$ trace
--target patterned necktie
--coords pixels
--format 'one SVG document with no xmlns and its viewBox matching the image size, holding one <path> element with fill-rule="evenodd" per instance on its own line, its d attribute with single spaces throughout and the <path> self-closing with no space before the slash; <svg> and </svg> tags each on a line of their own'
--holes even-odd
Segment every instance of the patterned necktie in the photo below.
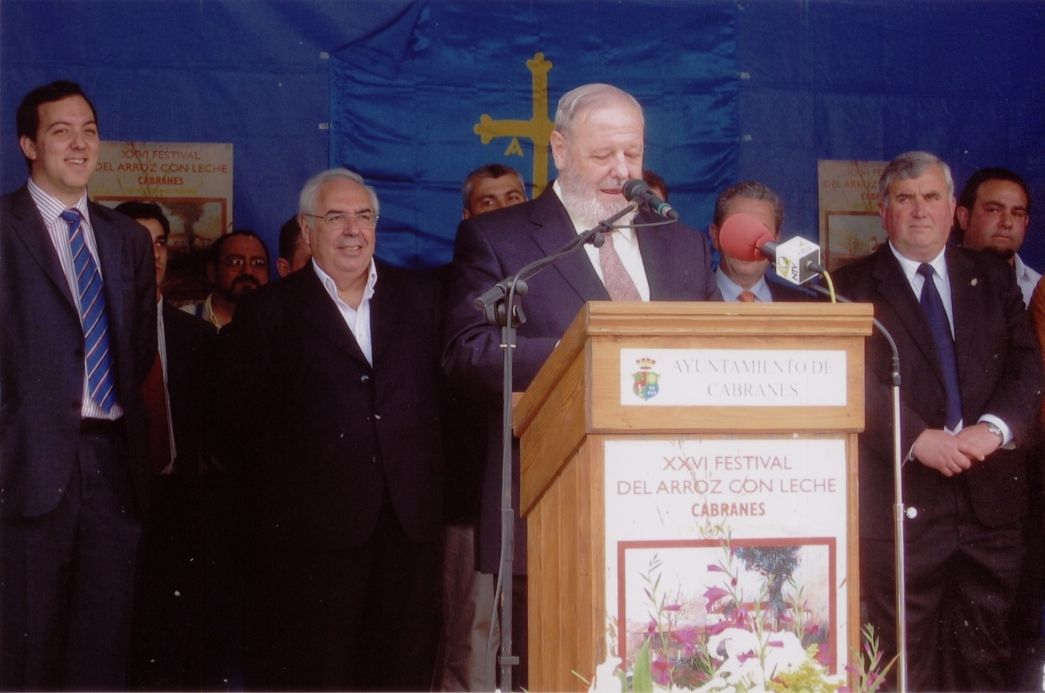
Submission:
<svg viewBox="0 0 1045 693">
<path fill-rule="evenodd" d="M 108 324 L 102 280 L 97 266 L 85 242 L 80 215 L 74 208 L 61 212 L 61 217 L 69 226 L 69 238 L 78 289 L 87 368 L 88 388 L 91 399 L 106 413 L 111 411 L 116 402 L 115 384 L 112 359 L 110 354 Z"/>
<path fill-rule="evenodd" d="M 945 308 L 934 281 L 935 272 L 931 265 L 923 262 L 917 270 L 925 279 L 920 298 L 920 304 L 931 331 L 943 375 L 947 403 L 946 424 L 947 428 L 954 430 L 962 419 L 960 394 L 956 363 L 955 348 Z"/>
<path fill-rule="evenodd" d="M 639 301 L 641 298 L 634 282 L 624 266 L 613 245 L 613 232 L 603 234 L 604 243 L 599 249 L 599 258 L 602 270 L 604 283 L 611 300 Z"/>
<path fill-rule="evenodd" d="M 757 302 L 758 300 L 755 294 L 749 290 L 744 289 L 738 295 L 737 300 L 740 302 Z"/>
</svg>

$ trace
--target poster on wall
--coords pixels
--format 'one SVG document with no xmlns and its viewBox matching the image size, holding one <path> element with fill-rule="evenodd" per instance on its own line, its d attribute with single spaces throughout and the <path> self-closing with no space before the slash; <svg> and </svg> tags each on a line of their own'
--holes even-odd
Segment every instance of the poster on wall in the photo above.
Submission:
<svg viewBox="0 0 1045 693">
<path fill-rule="evenodd" d="M 819 231 L 824 264 L 830 272 L 873 252 L 886 240 L 878 213 L 878 180 L 888 161 L 820 160 L 818 165 Z"/>
<path fill-rule="evenodd" d="M 170 222 L 171 232 L 168 240 L 169 256 L 164 295 L 175 302 L 201 299 L 207 292 L 204 264 L 205 250 L 214 239 L 231 230 L 233 215 L 233 145 L 229 143 L 213 143 L 110 141 L 102 143 L 96 170 L 91 180 L 90 194 L 93 201 L 112 207 L 129 200 L 156 202 Z"/>
<path fill-rule="evenodd" d="M 844 677 L 847 641 L 848 553 L 846 521 L 848 510 L 845 443 L 843 439 L 685 439 L 612 440 L 605 443 L 606 571 L 607 646 L 630 669 L 637 651 L 648 640 L 653 661 L 671 665 L 673 683 L 698 689 L 736 669 L 764 666 L 771 660 L 815 658 L 831 674 Z"/>
</svg>

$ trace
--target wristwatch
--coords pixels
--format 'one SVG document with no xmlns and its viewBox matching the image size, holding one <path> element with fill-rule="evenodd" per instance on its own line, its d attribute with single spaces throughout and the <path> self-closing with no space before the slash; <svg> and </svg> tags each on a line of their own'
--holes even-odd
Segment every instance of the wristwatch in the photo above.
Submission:
<svg viewBox="0 0 1045 693">
<path fill-rule="evenodd" d="M 994 434 L 998 436 L 1001 442 L 1004 443 L 1005 438 L 1004 433 L 1001 428 L 992 422 L 988 421 L 981 421 L 986 427 L 989 432 Z"/>
</svg>

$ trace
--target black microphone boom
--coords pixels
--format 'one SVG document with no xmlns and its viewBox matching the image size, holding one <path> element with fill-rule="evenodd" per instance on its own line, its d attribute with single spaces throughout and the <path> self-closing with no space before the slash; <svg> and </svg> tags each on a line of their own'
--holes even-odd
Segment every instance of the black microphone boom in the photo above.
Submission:
<svg viewBox="0 0 1045 693">
<path fill-rule="evenodd" d="M 647 207 L 657 215 L 669 219 L 678 220 L 679 216 L 669 204 L 663 200 L 641 179 L 629 179 L 622 185 L 622 193 L 629 202 L 637 202 Z"/>
</svg>

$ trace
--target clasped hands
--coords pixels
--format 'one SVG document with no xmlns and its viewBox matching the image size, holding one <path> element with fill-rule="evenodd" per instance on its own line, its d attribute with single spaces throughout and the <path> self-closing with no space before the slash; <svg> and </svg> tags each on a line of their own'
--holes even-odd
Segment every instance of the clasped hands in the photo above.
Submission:
<svg viewBox="0 0 1045 693">
<path fill-rule="evenodd" d="M 1002 441 L 997 434 L 991 432 L 985 424 L 979 423 L 963 428 L 959 433 L 953 434 L 941 429 L 926 429 L 917 437 L 912 448 L 912 456 L 922 464 L 939 472 L 945 476 L 950 477 L 966 471 L 976 462 L 981 462 L 1001 446 Z"/>
</svg>

